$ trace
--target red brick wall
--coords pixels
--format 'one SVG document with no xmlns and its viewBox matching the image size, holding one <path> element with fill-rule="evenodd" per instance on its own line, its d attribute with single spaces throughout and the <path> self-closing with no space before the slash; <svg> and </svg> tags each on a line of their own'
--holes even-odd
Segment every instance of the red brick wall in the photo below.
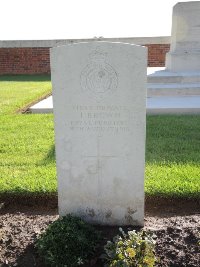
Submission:
<svg viewBox="0 0 200 267">
<path fill-rule="evenodd" d="M 34 47 L 30 48 L 0 48 L 0 75 L 5 74 L 45 74 L 50 73 L 50 65 L 49 52 L 49 48 L 43 47 Z M 165 56 L 166 52 L 168 52 L 170 48 L 170 44 L 149 44 L 145 45 L 148 49 L 148 66 L 155 67 L 160 67 L 165 66 Z"/>
<path fill-rule="evenodd" d="M 148 66 L 151 67 L 161 67 L 165 66 L 165 56 L 167 52 L 168 52 L 170 48 L 170 44 L 149 44 L 144 46 L 148 47 Z"/>
<path fill-rule="evenodd" d="M 0 48 L 0 74 L 41 74 L 50 73 L 50 65 L 49 52 L 49 48 L 44 48 L 36 47 L 34 48 Z"/>
</svg>

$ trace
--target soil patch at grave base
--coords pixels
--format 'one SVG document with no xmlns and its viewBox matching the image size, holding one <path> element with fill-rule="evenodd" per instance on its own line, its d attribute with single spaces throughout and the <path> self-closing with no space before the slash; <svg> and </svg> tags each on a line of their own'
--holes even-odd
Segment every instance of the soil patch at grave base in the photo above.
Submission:
<svg viewBox="0 0 200 267">
<path fill-rule="evenodd" d="M 153 232 L 157 236 L 156 255 L 160 261 L 156 266 L 162 267 L 169 266 L 184 267 L 193 266 L 197 267 L 200 263 L 200 252 L 198 243 L 200 230 L 200 219 L 199 200 L 188 200 L 156 198 L 146 198 L 145 219 L 145 229 Z M 13 198 L 1 199 L 0 218 L 0 267 L 13 266 L 18 266 L 31 267 L 35 266 L 42 267 L 46 266 L 39 257 L 34 246 L 35 241 L 38 235 L 44 231 L 49 224 L 58 219 L 57 198 L 45 198 L 25 199 Z M 113 236 L 119 233 L 118 227 L 96 226 L 102 232 L 103 240 L 95 256 L 84 267 L 92 266 L 97 267 L 103 266 L 98 257 L 103 251 L 103 246 L 107 240 L 111 240 Z"/>
</svg>

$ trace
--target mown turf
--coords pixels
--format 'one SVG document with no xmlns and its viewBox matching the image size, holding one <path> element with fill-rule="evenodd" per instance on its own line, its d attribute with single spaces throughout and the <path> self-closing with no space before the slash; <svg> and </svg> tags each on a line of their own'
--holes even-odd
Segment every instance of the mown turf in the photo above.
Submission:
<svg viewBox="0 0 200 267">
<path fill-rule="evenodd" d="M 53 115 L 7 115 L 5 116 L 0 116 L 0 137 L 1 135 L 0 144 L 0 193 L 22 193 L 26 194 L 33 193 L 41 193 L 56 192 L 56 174 L 54 152 L 54 142 L 53 119 Z"/>
<path fill-rule="evenodd" d="M 146 175 L 145 190 L 148 195 L 158 196 L 158 195 L 174 197 L 200 197 L 200 133 L 200 116 L 148 116 L 147 121 L 147 137 L 146 160 Z M 53 124 L 53 115 L 14 115 L 0 116 L 0 182 L 0 193 L 20 193 L 27 194 L 54 193 L 57 189 L 55 161 L 54 135 Z"/>
<path fill-rule="evenodd" d="M 200 116 L 198 115 L 182 116 L 184 115 L 176 116 L 163 116 L 148 116 L 147 121 L 147 135 L 146 158 L 146 173 L 145 190 L 148 195 L 158 195 L 176 197 L 176 196 L 183 197 L 200 197 Z"/>
<path fill-rule="evenodd" d="M 34 100 L 51 91 L 50 76 L 29 76 L 21 75 L 19 76 L 0 76 L 0 195 L 11 194 L 18 194 L 25 195 L 55 193 L 57 188 L 55 161 L 54 133 L 53 124 L 53 115 L 40 114 L 36 115 L 24 114 L 16 115 L 15 112 Z M 200 197 L 200 115 L 160 116 L 147 116 L 146 160 L 146 170 L 145 191 L 147 195 L 170 197 Z"/>
<path fill-rule="evenodd" d="M 44 75 L 10 75 L 6 76 L 0 76 L 0 115 L 14 113 L 18 110 L 29 104 L 33 101 L 46 95 L 51 92 L 51 87 L 50 76 Z"/>
</svg>

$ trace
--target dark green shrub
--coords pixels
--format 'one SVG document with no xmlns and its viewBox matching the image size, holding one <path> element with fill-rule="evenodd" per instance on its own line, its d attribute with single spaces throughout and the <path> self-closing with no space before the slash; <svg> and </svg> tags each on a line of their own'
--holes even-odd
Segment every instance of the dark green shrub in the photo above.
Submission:
<svg viewBox="0 0 200 267">
<path fill-rule="evenodd" d="M 155 242 L 152 236 L 143 231 L 137 233 L 136 231 L 129 231 L 127 235 L 120 227 L 121 235 L 118 235 L 113 238 L 113 242 L 109 241 L 107 243 L 104 247 L 106 254 L 101 256 L 107 261 L 105 266 L 114 267 L 151 267 L 155 266 L 155 262 L 156 260 L 154 250 Z"/>
<path fill-rule="evenodd" d="M 36 243 L 37 248 L 40 256 L 44 259 L 46 263 L 52 266 L 64 267 L 69 267 L 78 266 L 86 262 L 88 257 L 93 254 L 97 244 L 100 238 L 100 234 L 89 224 L 85 222 L 79 218 L 71 215 L 67 215 L 67 216 L 57 220 L 48 227 L 45 233 L 42 234 L 38 239 Z"/>
</svg>

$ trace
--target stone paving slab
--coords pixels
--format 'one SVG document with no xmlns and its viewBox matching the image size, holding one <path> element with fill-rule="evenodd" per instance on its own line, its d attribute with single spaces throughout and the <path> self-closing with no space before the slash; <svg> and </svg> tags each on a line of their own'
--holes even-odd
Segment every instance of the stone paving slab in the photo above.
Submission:
<svg viewBox="0 0 200 267">
<path fill-rule="evenodd" d="M 200 96 L 169 96 L 171 97 L 165 96 L 158 96 L 154 97 L 148 97 L 147 100 L 147 113 L 150 114 L 200 114 Z"/>
<path fill-rule="evenodd" d="M 151 96 L 150 94 L 147 98 L 147 114 L 200 114 L 200 95 L 176 95 L 158 95 Z M 29 108 L 29 112 L 34 113 L 53 113 L 53 106 L 52 95 Z M 151 67 L 147 69 L 147 75 L 150 76 L 157 72 L 160 73 L 166 73 L 165 68 L 161 67 Z M 167 84 L 162 88 L 169 87 L 174 87 L 174 84 L 171 85 Z M 148 84 L 149 91 L 153 85 Z M 158 83 L 154 89 L 154 90 L 161 85 Z M 186 84 L 184 86 L 188 87 L 190 85 Z M 194 88 L 198 89 L 198 86 L 194 86 Z"/>
<path fill-rule="evenodd" d="M 185 96 L 171 97 L 165 96 L 163 97 L 157 96 L 153 97 L 148 97 L 147 100 L 147 113 L 150 114 L 162 114 L 166 113 L 177 114 L 200 114 L 200 96 Z M 30 108 L 29 111 L 32 113 L 52 113 L 53 111 L 53 105 L 52 96 L 48 97 L 48 98 L 43 100 Z"/>
</svg>

